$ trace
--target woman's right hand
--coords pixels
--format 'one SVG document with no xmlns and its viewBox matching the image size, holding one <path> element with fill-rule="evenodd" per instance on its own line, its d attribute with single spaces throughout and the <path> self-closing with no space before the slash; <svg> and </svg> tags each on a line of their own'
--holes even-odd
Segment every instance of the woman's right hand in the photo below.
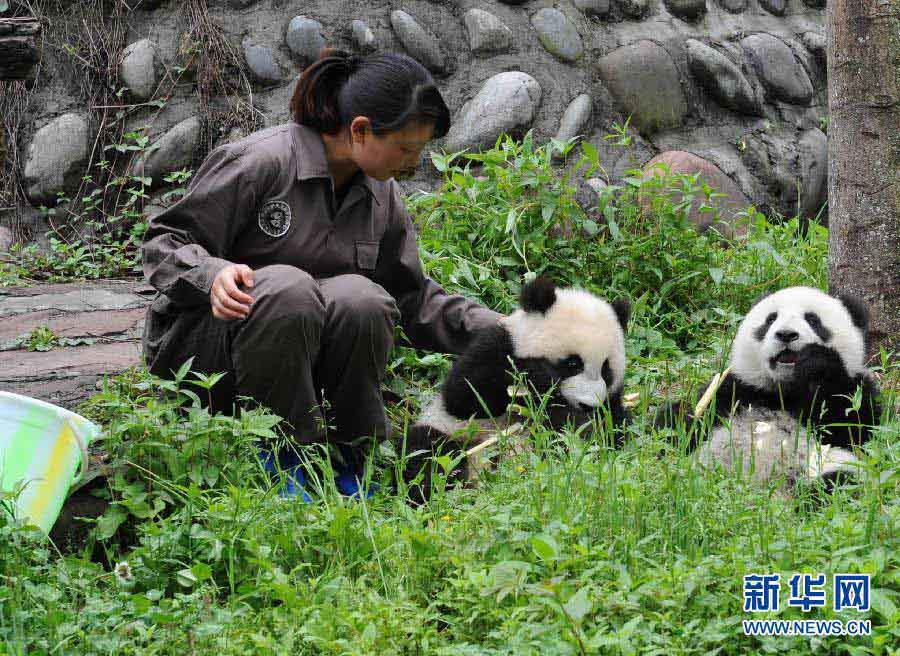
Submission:
<svg viewBox="0 0 900 656">
<path fill-rule="evenodd" d="M 214 280 L 210 292 L 210 298 L 213 316 L 218 319 L 229 321 L 246 318 L 249 314 L 253 301 L 253 297 L 239 289 L 238 285 L 243 284 L 248 288 L 253 288 L 253 271 L 249 266 L 240 264 L 231 264 L 219 271 Z"/>
</svg>

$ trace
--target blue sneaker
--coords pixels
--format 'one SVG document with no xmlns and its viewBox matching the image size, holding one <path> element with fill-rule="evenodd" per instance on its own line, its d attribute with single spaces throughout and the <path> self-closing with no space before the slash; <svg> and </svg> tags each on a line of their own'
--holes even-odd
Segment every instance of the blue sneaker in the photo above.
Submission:
<svg viewBox="0 0 900 656">
<path fill-rule="evenodd" d="M 300 496 L 305 503 L 312 503 L 312 498 L 304 489 L 306 482 L 299 456 L 293 449 L 285 449 L 278 454 L 277 468 L 275 454 L 260 447 L 259 452 L 265 471 L 275 478 L 280 471 L 286 474 L 284 483 L 279 491 L 279 496 L 283 498 L 295 498 Z M 352 498 L 358 496 L 360 491 L 358 481 L 363 478 L 363 465 L 356 462 L 358 454 L 354 453 L 349 446 L 340 445 L 344 463 L 333 462 L 336 489 L 343 495 Z M 365 498 L 372 498 L 379 485 L 371 481 Z"/>
<path fill-rule="evenodd" d="M 338 490 L 342 495 L 350 497 L 357 497 L 359 493 L 359 489 L 358 478 L 361 478 L 361 474 L 348 470 L 340 471 L 336 471 L 335 483 Z M 368 499 L 374 497 L 374 491 L 378 488 L 378 484 L 374 482 L 370 482 L 366 497 Z"/>
<path fill-rule="evenodd" d="M 359 462 L 359 453 L 349 445 L 340 444 L 339 449 L 343 458 L 343 463 L 335 463 L 333 458 L 332 463 L 335 473 L 335 483 L 339 492 L 345 496 L 358 498 L 360 490 L 359 483 L 364 477 L 364 464 Z M 367 491 L 366 498 L 374 497 L 374 491 L 378 489 L 378 484 L 371 480 Z"/>
<path fill-rule="evenodd" d="M 259 452 L 265 471 L 274 477 L 279 474 L 279 470 L 286 474 L 285 481 L 279 492 L 279 496 L 283 498 L 295 498 L 299 495 L 304 503 L 312 503 L 312 499 L 304 488 L 306 482 L 298 455 L 291 449 L 283 451 L 278 455 L 278 467 L 276 467 L 275 454 L 260 447 Z"/>
</svg>

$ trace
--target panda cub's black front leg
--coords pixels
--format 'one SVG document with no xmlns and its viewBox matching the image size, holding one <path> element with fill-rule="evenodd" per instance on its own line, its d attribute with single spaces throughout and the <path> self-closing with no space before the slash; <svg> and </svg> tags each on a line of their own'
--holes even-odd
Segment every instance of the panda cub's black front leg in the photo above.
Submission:
<svg viewBox="0 0 900 656">
<path fill-rule="evenodd" d="M 819 344 L 810 344 L 800 351 L 795 374 L 796 387 L 793 391 L 799 398 L 804 400 L 800 409 L 800 415 L 817 426 L 825 426 L 828 434 L 822 436 L 825 443 L 846 448 L 865 443 L 870 436 L 871 428 L 880 420 L 880 408 L 876 386 L 872 380 L 861 375 L 854 378 L 850 376 L 837 352 Z M 858 388 L 862 388 L 859 407 L 855 409 L 853 400 Z"/>
<path fill-rule="evenodd" d="M 460 446 L 444 434 L 428 426 L 418 425 L 412 427 L 407 431 L 403 475 L 404 481 L 409 488 L 408 497 L 412 503 L 417 505 L 429 501 L 432 489 L 432 473 L 438 465 L 434 459 L 446 454 L 453 460 L 461 454 Z M 464 455 L 462 459 L 447 477 L 447 484 L 468 480 L 467 460 Z M 414 482 L 421 473 L 421 478 L 417 484 L 413 486 Z"/>
</svg>

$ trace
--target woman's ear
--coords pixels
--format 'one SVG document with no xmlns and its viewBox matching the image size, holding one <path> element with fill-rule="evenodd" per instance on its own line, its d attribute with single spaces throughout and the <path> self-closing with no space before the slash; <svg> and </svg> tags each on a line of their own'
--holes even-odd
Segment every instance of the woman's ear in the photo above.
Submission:
<svg viewBox="0 0 900 656">
<path fill-rule="evenodd" d="M 364 116 L 357 116 L 351 121 L 349 128 L 349 133 L 351 145 L 356 144 L 364 146 L 369 135 L 372 134 L 371 130 L 372 126 L 369 118 Z"/>
</svg>

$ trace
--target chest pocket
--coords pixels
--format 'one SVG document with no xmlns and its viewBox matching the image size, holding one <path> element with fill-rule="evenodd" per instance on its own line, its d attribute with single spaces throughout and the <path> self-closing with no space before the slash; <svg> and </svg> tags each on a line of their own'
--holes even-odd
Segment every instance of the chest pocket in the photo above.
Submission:
<svg viewBox="0 0 900 656">
<path fill-rule="evenodd" d="M 358 268 L 364 271 L 373 271 L 376 269 L 379 252 L 379 241 L 355 241 L 356 259 L 356 264 Z"/>
</svg>

